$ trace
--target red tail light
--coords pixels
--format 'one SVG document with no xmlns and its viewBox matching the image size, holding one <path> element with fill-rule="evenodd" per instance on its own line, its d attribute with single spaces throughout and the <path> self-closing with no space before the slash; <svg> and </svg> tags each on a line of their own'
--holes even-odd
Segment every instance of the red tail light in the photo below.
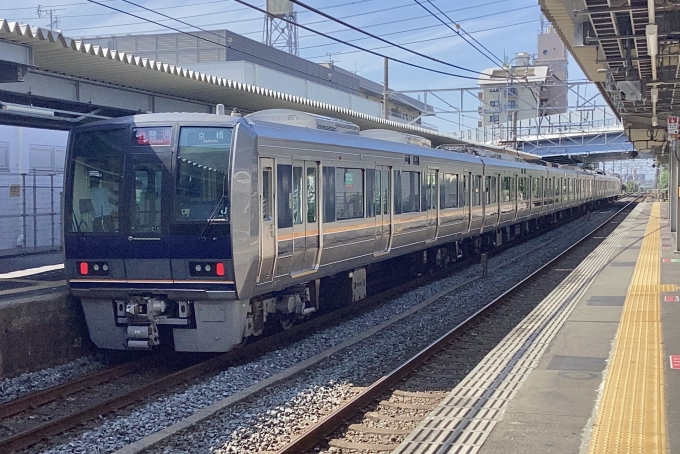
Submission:
<svg viewBox="0 0 680 454">
<path fill-rule="evenodd" d="M 216 274 L 219 276 L 224 276 L 225 274 L 225 268 L 224 263 L 220 262 L 219 261 L 216 265 Z"/>
<path fill-rule="evenodd" d="M 86 275 L 89 273 L 89 269 L 88 264 L 87 262 L 81 262 L 79 266 L 79 270 L 81 275 Z"/>
</svg>

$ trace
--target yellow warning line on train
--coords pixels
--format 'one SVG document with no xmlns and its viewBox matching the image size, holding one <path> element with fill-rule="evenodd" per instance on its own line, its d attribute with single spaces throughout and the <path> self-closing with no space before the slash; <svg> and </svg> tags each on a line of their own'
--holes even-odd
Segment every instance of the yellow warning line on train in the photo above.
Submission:
<svg viewBox="0 0 680 454">
<path fill-rule="evenodd" d="M 632 279 L 625 302 L 598 412 L 589 446 L 589 453 L 667 453 L 666 424 L 664 389 L 664 367 L 660 305 L 660 264 L 661 260 L 660 213 L 659 203 L 654 203 Z"/>
</svg>

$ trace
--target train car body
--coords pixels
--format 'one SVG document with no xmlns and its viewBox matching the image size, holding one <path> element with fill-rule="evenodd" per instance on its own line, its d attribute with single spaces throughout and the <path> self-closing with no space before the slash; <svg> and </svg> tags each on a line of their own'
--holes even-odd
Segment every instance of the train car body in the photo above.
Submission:
<svg viewBox="0 0 680 454">
<path fill-rule="evenodd" d="M 366 267 L 388 259 L 415 254 L 458 257 L 463 244 L 479 244 L 482 239 L 496 243 L 569 210 L 612 199 L 618 194 L 619 180 L 607 176 L 491 158 L 360 136 L 353 125 L 322 118 L 313 129 L 297 123 L 275 124 L 266 113 L 243 117 L 202 114 L 148 114 L 95 123 L 74 129 L 69 139 L 64 200 L 64 249 L 70 292 L 81 300 L 91 338 L 98 347 L 109 349 L 148 349 L 167 341 L 178 351 L 227 351 L 249 336 L 261 334 L 265 322 L 274 316 L 286 323 L 318 310 L 321 279 L 339 276 L 352 288 L 348 298 L 359 299 L 365 295 Z M 289 120 L 310 119 L 304 114 L 283 112 Z"/>
</svg>

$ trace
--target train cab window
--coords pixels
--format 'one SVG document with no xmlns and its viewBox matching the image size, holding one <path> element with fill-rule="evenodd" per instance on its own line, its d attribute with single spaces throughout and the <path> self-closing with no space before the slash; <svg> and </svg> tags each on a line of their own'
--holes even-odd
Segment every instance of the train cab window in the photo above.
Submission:
<svg viewBox="0 0 680 454">
<path fill-rule="evenodd" d="M 221 220 L 228 220 L 228 213 L 230 204 L 227 197 L 228 191 L 228 169 L 229 155 L 232 131 L 228 128 L 198 127 L 183 127 L 180 131 L 178 154 L 176 161 L 177 174 L 176 179 L 176 196 L 175 221 L 179 222 L 204 221 L 210 218 Z"/>
<path fill-rule="evenodd" d="M 75 135 L 68 165 L 72 173 L 72 180 L 66 183 L 71 186 L 72 201 L 67 206 L 65 228 L 67 232 L 117 232 L 119 228 L 119 198 L 122 181 L 123 167 L 123 148 L 127 142 L 125 138 L 125 129 L 110 129 L 106 130 L 79 132 Z"/>
<path fill-rule="evenodd" d="M 402 171 L 401 174 L 401 213 L 420 212 L 420 172 Z"/>
<path fill-rule="evenodd" d="M 443 178 L 440 190 L 440 205 L 444 208 L 455 208 L 459 206 L 459 200 L 458 175 L 446 173 Z"/>
<path fill-rule="evenodd" d="M 363 169 L 342 168 L 338 167 L 335 173 L 335 198 L 336 220 L 340 220 L 360 218 L 364 218 L 364 188 Z"/>
</svg>

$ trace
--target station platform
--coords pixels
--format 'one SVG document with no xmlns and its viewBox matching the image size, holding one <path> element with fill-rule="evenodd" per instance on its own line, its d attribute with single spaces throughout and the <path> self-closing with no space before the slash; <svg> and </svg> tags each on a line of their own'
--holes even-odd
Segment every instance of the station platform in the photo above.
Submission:
<svg viewBox="0 0 680 454">
<path fill-rule="evenodd" d="M 639 204 L 613 232 L 481 362 L 399 446 L 393 453 L 478 453 L 482 454 L 533 453 L 663 453 L 680 451 L 680 279 L 680 254 L 674 254 L 675 234 L 670 232 L 665 203 L 645 202 Z"/>
</svg>

